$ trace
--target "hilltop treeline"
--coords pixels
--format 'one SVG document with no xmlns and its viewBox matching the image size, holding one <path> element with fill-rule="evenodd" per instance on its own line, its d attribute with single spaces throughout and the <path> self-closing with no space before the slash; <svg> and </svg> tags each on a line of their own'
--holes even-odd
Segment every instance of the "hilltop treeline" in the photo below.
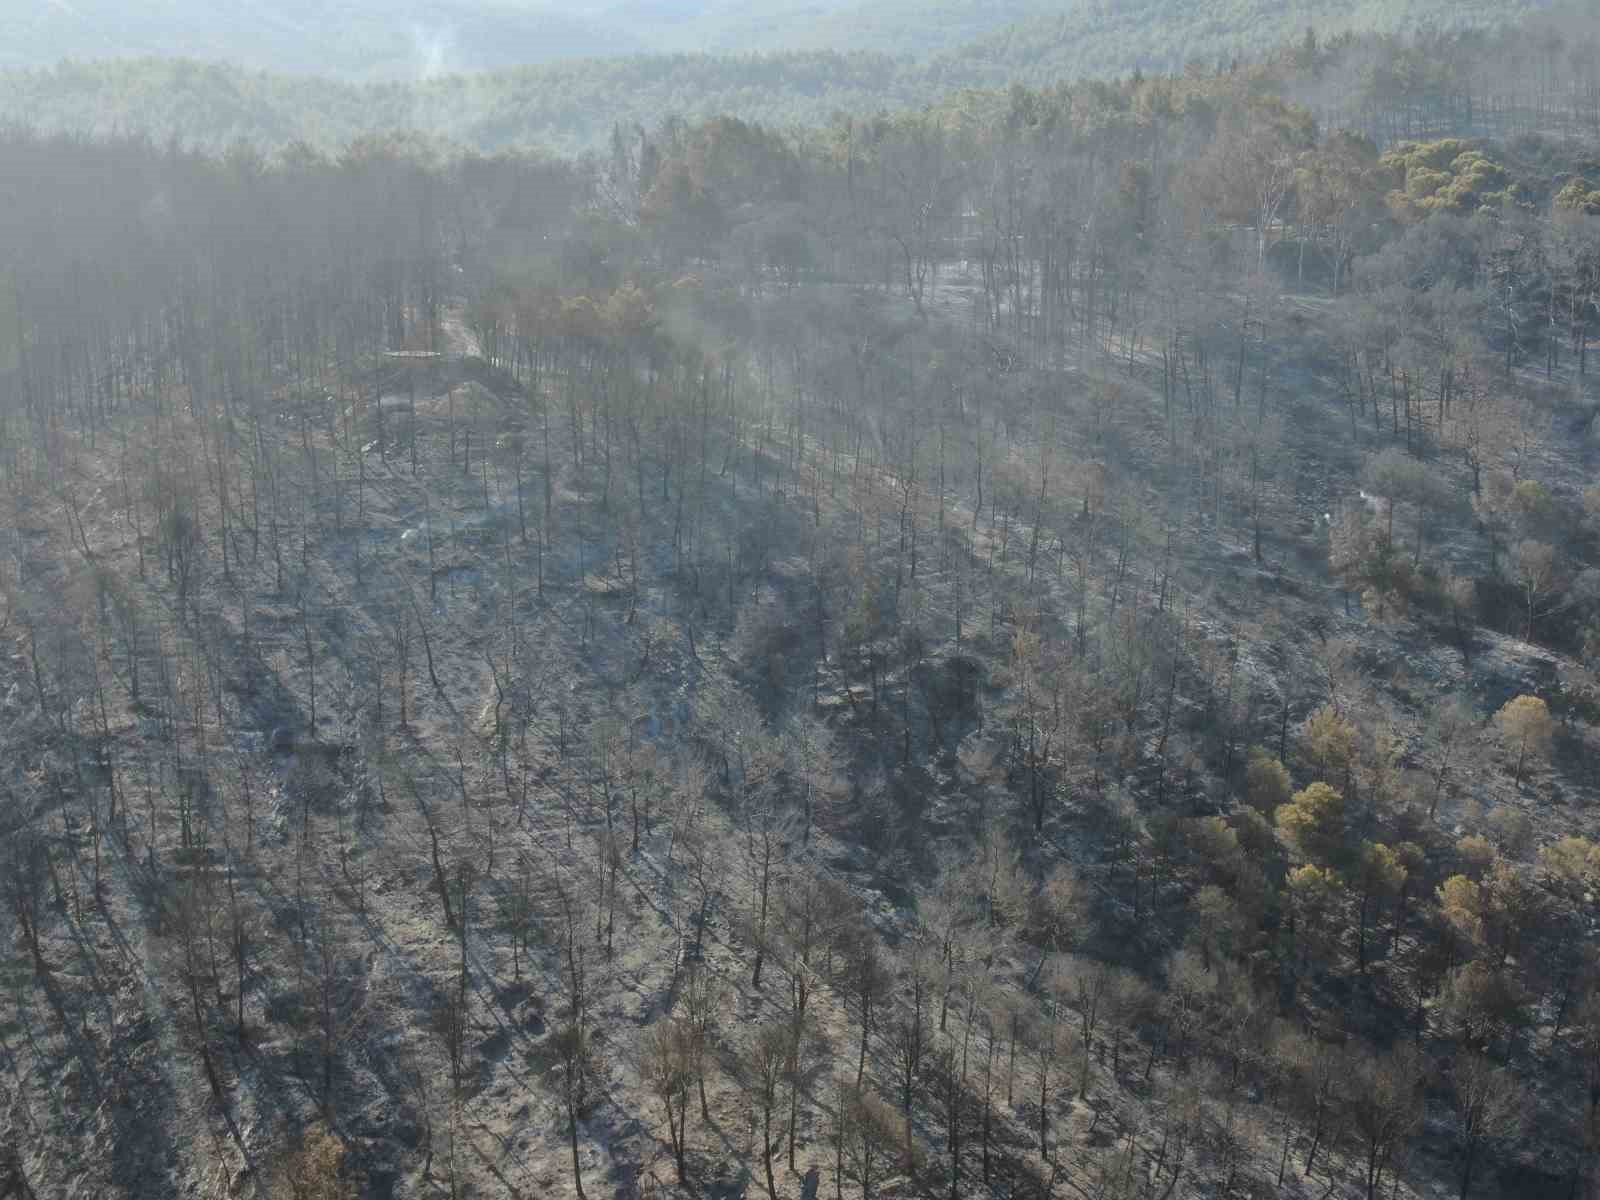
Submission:
<svg viewBox="0 0 1600 1200">
<path fill-rule="evenodd" d="M 779 129 L 817 127 L 841 114 L 862 118 L 905 109 L 987 107 L 1013 83 L 1083 91 L 1096 77 L 1123 74 L 1115 88 L 1127 97 L 1139 92 L 1144 75 L 1233 75 L 1236 85 L 1290 97 L 1306 105 L 1326 128 L 1351 128 L 1375 140 L 1420 135 L 1501 136 L 1528 130 L 1593 134 L 1597 118 L 1596 31 L 1591 20 L 1570 15 L 1538 24 L 1477 29 L 1435 24 L 1434 32 L 1303 34 L 1273 21 L 1242 21 L 1252 32 L 1244 46 L 1199 34 L 1165 43 L 1180 50 L 1100 54 L 1077 26 L 1049 22 L 1023 26 L 945 56 L 920 61 L 877 50 L 814 50 L 727 56 L 684 54 L 581 60 L 427 81 L 360 84 L 248 71 L 222 65 L 161 59 L 62 63 L 54 68 L 0 74 L 0 116 L 42 132 L 138 135 L 216 151 L 239 139 L 267 149 L 301 141 L 329 151 L 361 137 L 400 131 L 483 152 L 532 147 L 569 154 L 602 148 L 615 126 L 655 128 L 666 113 L 691 121 L 725 115 Z M 1131 26 L 1149 38 L 1168 27 L 1140 19 Z"/>
</svg>

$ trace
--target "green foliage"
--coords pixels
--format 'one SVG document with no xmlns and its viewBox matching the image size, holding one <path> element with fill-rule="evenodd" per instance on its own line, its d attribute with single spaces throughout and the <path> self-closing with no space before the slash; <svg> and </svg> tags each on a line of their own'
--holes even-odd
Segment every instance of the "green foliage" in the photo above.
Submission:
<svg viewBox="0 0 1600 1200">
<path fill-rule="evenodd" d="M 1374 895 L 1385 896 L 1397 893 L 1407 879 L 1408 871 L 1398 850 L 1385 844 L 1366 841 L 1362 845 L 1357 864 L 1355 882 L 1363 891 Z"/>
<path fill-rule="evenodd" d="M 1435 891 L 1442 914 L 1449 923 L 1468 939 L 1474 941 L 1480 938 L 1482 933 L 1482 896 L 1480 886 L 1466 875 L 1458 874 L 1446 879 Z"/>
<path fill-rule="evenodd" d="M 1356 726 L 1331 705 L 1324 705 L 1316 711 L 1308 722 L 1304 736 L 1305 750 L 1323 780 L 1344 779 L 1353 764 L 1359 736 Z"/>
<path fill-rule="evenodd" d="M 1263 813 L 1271 813 L 1291 799 L 1292 783 L 1288 770 L 1281 762 L 1262 747 L 1251 747 L 1246 774 L 1246 794 L 1250 803 Z"/>
<path fill-rule="evenodd" d="M 1508 752 L 1515 761 L 1514 773 L 1516 782 L 1520 783 L 1529 756 L 1540 757 L 1548 753 L 1553 738 L 1555 725 L 1546 703 L 1538 697 L 1523 695 L 1511 700 L 1495 714 L 1494 723 Z"/>
<path fill-rule="evenodd" d="M 1496 209 L 1524 201 L 1526 192 L 1505 167 L 1487 157 L 1482 149 L 1455 137 L 1432 142 L 1401 142 L 1383 155 L 1378 164 L 1396 177 L 1399 186 L 1388 195 L 1391 209 L 1400 220 L 1415 221 L 1437 211 L 1467 215 L 1481 208 Z"/>
<path fill-rule="evenodd" d="M 1600 188 L 1591 187 L 1588 181 L 1580 177 L 1568 182 L 1557 195 L 1554 202 L 1556 208 L 1561 211 L 1591 215 L 1600 215 Z"/>
<path fill-rule="evenodd" d="M 1339 855 L 1345 831 L 1345 803 L 1342 795 L 1328 784 L 1318 782 L 1296 793 L 1290 803 L 1279 807 L 1275 815 L 1278 828 L 1285 838 L 1300 854 L 1316 863 L 1329 863 Z"/>
<path fill-rule="evenodd" d="M 1539 853 L 1539 863 L 1548 876 L 1560 886 L 1571 892 L 1581 893 L 1593 888 L 1600 877 L 1600 846 L 1582 836 L 1565 836 L 1542 848 Z"/>
<path fill-rule="evenodd" d="M 1238 832 L 1221 817 L 1213 816 L 1188 821 L 1185 832 L 1191 852 L 1209 873 L 1219 879 L 1230 880 L 1236 875 L 1241 862 L 1241 845 Z"/>
<path fill-rule="evenodd" d="M 1259 865 L 1267 861 L 1277 849 L 1271 821 L 1263 813 L 1252 808 L 1241 808 L 1230 818 L 1241 848 L 1251 862 Z"/>
<path fill-rule="evenodd" d="M 1297 923 L 1303 927 L 1303 931 L 1314 933 L 1331 921 L 1344 889 L 1344 883 L 1339 874 L 1331 869 L 1313 864 L 1307 864 L 1290 871 L 1286 877 L 1284 898 Z"/>
</svg>

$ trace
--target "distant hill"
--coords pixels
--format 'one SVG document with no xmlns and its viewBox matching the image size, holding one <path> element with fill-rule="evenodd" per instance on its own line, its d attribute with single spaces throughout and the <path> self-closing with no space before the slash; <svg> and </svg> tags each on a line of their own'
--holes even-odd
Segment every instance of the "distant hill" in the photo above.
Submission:
<svg viewBox="0 0 1600 1200">
<path fill-rule="evenodd" d="M 572 14 L 568 7 L 530 0 L 213 0 L 27 0 L 0 6 L 0 67 L 38 67 L 71 60 L 165 56 L 227 61 L 246 67 L 357 78 L 422 78 L 453 71 L 495 69 L 530 63 L 649 50 L 649 42 L 631 37 L 617 24 Z"/>
<path fill-rule="evenodd" d="M 162 56 L 224 61 L 250 68 L 364 80 L 407 79 L 633 53 L 730 53 L 826 50 L 870 50 L 919 55 L 947 51 L 1014 21 L 1060 10 L 1048 0 L 901 0 L 885 5 L 855 0 L 625 0 L 618 4 L 569 5 L 546 0 L 340 0 L 275 0 L 263 5 L 240 0 L 140 0 L 44 0 L 0 16 L 0 68 L 54 66 L 58 61 Z"/>
<path fill-rule="evenodd" d="M 181 0 L 38 0 L 0 6 L 0 68 L 52 66 L 60 60 L 163 56 L 226 61 L 251 68 L 369 80 L 409 78 L 638 53 L 871 52 L 923 58 L 946 55 L 969 69 L 1010 75 L 1016 67 L 1097 75 L 1171 66 L 1273 45 L 1314 25 L 1320 30 L 1400 31 L 1428 27 L 1443 30 L 1513 21 L 1557 0 L 873 0 L 593 0 L 588 4 L 538 0 Z"/>
<path fill-rule="evenodd" d="M 237 66 L 153 57 L 66 63 L 0 73 L 0 118 L 50 130 L 141 133 L 214 147 L 242 138 L 272 146 L 298 140 L 333 148 L 361 135 L 402 129 L 487 151 L 534 145 L 568 153 L 601 145 L 616 122 L 654 127 L 668 113 L 691 118 L 724 113 L 773 125 L 820 124 L 839 112 L 862 114 L 933 104 L 964 90 L 1180 69 L 1257 55 L 1300 39 L 1309 26 L 1329 36 L 1357 24 L 1377 33 L 1488 28 L 1554 8 L 1554 0 L 1186 0 L 1074 0 L 1049 17 L 1038 16 L 1039 0 L 768 0 L 739 7 L 716 0 L 641 0 L 574 11 L 553 22 L 528 3 L 447 0 L 426 10 L 453 41 L 430 43 L 424 25 L 406 23 L 404 13 L 423 11 L 415 0 L 398 0 L 384 23 L 374 0 L 348 0 L 314 20 L 309 0 L 279 3 L 271 20 L 230 0 L 169 44 L 224 53 L 236 19 L 260 25 L 260 45 Z M 70 11 L 97 39 L 89 49 L 117 44 L 129 54 L 154 44 L 150 31 L 186 11 L 180 0 L 154 5 L 134 23 L 112 0 L 85 0 Z M 631 54 L 573 58 L 605 28 L 653 29 L 650 45 L 793 45 L 781 52 Z M 518 28 L 554 61 L 470 73 L 436 69 L 465 58 L 518 54 Z M 320 55 L 286 51 L 281 70 L 259 70 L 276 46 L 296 45 L 320 28 Z M 944 38 L 1032 10 L 1036 15 L 943 50 Z M 35 38 L 67 39 L 67 18 L 32 18 Z M 0 16 L 0 56 L 18 52 L 4 34 L 31 19 Z M 604 39 L 607 50 L 629 50 L 625 34 Z M 374 79 L 340 77 L 362 61 Z"/>
<path fill-rule="evenodd" d="M 918 57 L 945 53 L 1016 23 L 1063 13 L 1063 0 L 764 0 L 743 4 L 711 4 L 679 7 L 676 20 L 664 20 L 663 7 L 642 0 L 605 15 L 618 21 L 622 29 L 638 29 L 660 48 L 721 53 L 810 51 L 869 52 Z M 1065 8 L 1081 1 L 1067 0 Z"/>
<path fill-rule="evenodd" d="M 1516 24 L 1532 15 L 1568 7 L 1553 0 L 1073 0 L 1046 15 L 1034 15 L 980 36 L 945 56 L 941 65 L 961 78 L 990 84 L 1128 73 L 1136 69 L 1165 73 L 1179 71 L 1192 62 L 1211 68 L 1219 61 L 1261 53 L 1300 37 L 1309 27 L 1325 38 L 1347 31 L 1373 34 L 1459 31 Z M 878 11 L 915 10 L 917 0 L 891 0 Z"/>
<path fill-rule="evenodd" d="M 331 149 L 363 135 L 403 130 L 487 151 L 534 145 L 568 153 L 601 145 L 616 122 L 654 127 L 668 113 L 692 118 L 724 113 L 775 125 L 824 122 L 835 111 L 865 112 L 922 104 L 938 95 L 911 62 L 879 55 L 822 53 L 772 56 L 655 55 L 578 61 L 416 82 L 357 83 L 317 77 L 297 77 L 185 60 L 151 59 L 62 65 L 53 69 L 0 74 L 0 118 L 45 130 L 98 134 L 137 133 L 215 148 L 243 139 L 269 146 L 300 140 Z"/>
</svg>

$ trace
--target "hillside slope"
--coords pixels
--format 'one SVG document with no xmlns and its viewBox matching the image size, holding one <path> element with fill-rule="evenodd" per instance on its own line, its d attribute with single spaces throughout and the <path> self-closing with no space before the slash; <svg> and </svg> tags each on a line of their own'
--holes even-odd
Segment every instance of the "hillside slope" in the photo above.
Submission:
<svg viewBox="0 0 1600 1200">
<path fill-rule="evenodd" d="M 1385 151 L 1315 125 L 1247 72 L 1007 93 L 982 113 L 915 115 L 787 138 L 727 118 L 631 139 L 603 162 L 431 156 L 363 145 L 340 157 L 187 154 L 133 139 L 0 138 L 0 1194 L 134 1198 L 755 1197 L 1395 1200 L 1540 1200 L 1600 1194 L 1593 1121 L 1600 1068 L 1600 776 L 1600 377 L 1600 158 L 1574 139 L 1416 140 Z M 1540 119 L 1600 131 L 1581 89 L 1560 75 Z M 1384 116 L 1396 129 L 1437 115 L 1402 95 Z"/>
</svg>

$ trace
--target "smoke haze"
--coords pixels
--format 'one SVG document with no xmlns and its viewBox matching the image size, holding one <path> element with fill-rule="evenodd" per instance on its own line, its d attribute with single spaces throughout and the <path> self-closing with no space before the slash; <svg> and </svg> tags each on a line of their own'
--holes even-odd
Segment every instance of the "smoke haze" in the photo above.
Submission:
<svg viewBox="0 0 1600 1200">
<path fill-rule="evenodd" d="M 430 28 L 419 23 L 413 23 L 411 27 L 411 39 L 413 44 L 417 79 L 430 80 L 457 68 L 458 53 L 455 34 L 452 28 Z"/>
</svg>

